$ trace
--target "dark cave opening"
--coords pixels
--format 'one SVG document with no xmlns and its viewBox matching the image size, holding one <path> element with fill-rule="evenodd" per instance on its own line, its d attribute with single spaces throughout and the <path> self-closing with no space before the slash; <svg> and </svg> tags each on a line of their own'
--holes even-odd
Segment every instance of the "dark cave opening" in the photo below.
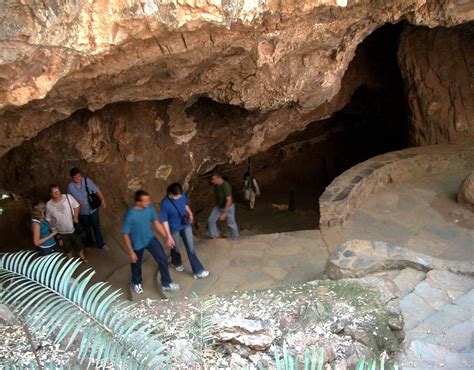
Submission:
<svg viewBox="0 0 474 370">
<path fill-rule="evenodd" d="M 250 167 L 247 162 L 219 165 L 215 169 L 221 171 L 232 185 L 238 206 L 241 228 L 251 233 L 261 233 L 291 231 L 316 228 L 319 220 L 318 207 L 318 199 L 328 184 L 336 177 L 356 164 L 378 155 L 407 147 L 408 123 L 403 81 L 397 60 L 398 42 L 404 23 L 388 24 L 376 30 L 359 45 L 356 54 L 347 71 L 342 83 L 350 84 L 357 80 L 363 82 L 356 87 L 348 103 L 340 110 L 327 119 L 312 122 L 302 131 L 292 133 L 284 141 L 273 146 L 266 151 L 253 156 L 250 160 Z M 262 196 L 257 201 L 256 209 L 250 212 L 241 191 L 243 173 L 250 168 L 262 188 Z M 194 183 L 193 198 L 197 208 L 203 212 L 202 221 L 207 213 L 206 207 L 212 202 L 212 194 L 208 187 L 208 178 L 206 174 Z M 288 213 L 287 208 L 291 190 L 294 190 L 296 212 Z"/>
</svg>

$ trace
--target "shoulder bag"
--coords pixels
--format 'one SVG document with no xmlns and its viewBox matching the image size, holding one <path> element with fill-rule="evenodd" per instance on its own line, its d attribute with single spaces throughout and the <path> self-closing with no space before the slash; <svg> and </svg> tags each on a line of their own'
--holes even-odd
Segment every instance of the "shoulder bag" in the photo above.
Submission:
<svg viewBox="0 0 474 370">
<path fill-rule="evenodd" d="M 102 203 L 102 202 L 98 195 L 95 193 L 90 192 L 90 191 L 87 184 L 87 177 L 85 177 L 85 184 L 87 195 L 88 202 L 91 209 L 92 210 L 94 210 L 100 207 Z"/>
<path fill-rule="evenodd" d="M 174 201 L 169 196 L 168 198 L 171 203 L 172 203 L 181 219 L 181 225 L 185 225 L 189 222 L 189 218 L 187 214 L 183 215 L 182 215 Z"/>
</svg>

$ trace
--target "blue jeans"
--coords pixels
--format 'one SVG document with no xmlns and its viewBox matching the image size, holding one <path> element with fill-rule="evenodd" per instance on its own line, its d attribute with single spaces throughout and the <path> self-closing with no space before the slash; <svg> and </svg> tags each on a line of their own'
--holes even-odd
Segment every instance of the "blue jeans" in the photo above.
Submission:
<svg viewBox="0 0 474 370">
<path fill-rule="evenodd" d="M 158 264 L 161 277 L 161 284 L 164 286 L 169 286 L 172 281 L 169 274 L 167 259 L 166 255 L 159 241 L 154 237 L 146 247 L 139 250 L 134 250 L 135 254 L 136 254 L 138 259 L 136 263 L 131 263 L 132 280 L 132 284 L 142 284 L 142 271 L 141 267 L 143 256 L 145 249 L 148 250 Z"/>
<path fill-rule="evenodd" d="M 171 253 L 172 263 L 174 266 L 178 266 L 182 265 L 181 255 L 179 251 L 180 237 L 183 240 L 190 263 L 194 274 L 204 271 L 204 268 L 198 258 L 195 251 L 193 239 L 192 228 L 189 224 L 183 229 L 179 231 L 175 231 L 172 235 L 175 242 L 175 247 L 171 249 Z"/>
<path fill-rule="evenodd" d="M 217 227 L 216 223 L 218 220 L 220 215 L 223 211 L 223 209 L 216 206 L 213 209 L 208 219 L 208 224 L 209 234 L 211 238 L 217 237 L 219 233 Z M 227 214 L 226 221 L 231 231 L 231 238 L 236 240 L 239 236 L 239 232 L 237 224 L 235 218 L 235 204 L 232 204 L 229 208 Z"/>
<path fill-rule="evenodd" d="M 92 232 L 93 231 L 97 247 L 101 250 L 105 244 L 102 237 L 99 216 L 99 210 L 97 209 L 96 211 L 88 215 L 79 215 L 79 221 L 83 226 L 85 230 L 85 237 L 87 245 L 93 245 Z"/>
</svg>

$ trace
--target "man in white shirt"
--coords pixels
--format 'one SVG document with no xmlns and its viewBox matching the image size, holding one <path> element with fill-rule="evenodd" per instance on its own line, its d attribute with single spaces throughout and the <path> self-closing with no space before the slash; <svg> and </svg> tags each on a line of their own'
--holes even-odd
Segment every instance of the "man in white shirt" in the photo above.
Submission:
<svg viewBox="0 0 474 370">
<path fill-rule="evenodd" d="M 245 199 L 249 201 L 249 206 L 251 210 L 254 209 L 256 196 L 260 195 L 260 189 L 257 182 L 255 178 L 250 175 L 250 172 L 246 171 L 244 175 L 243 182 L 244 195 Z"/>
<path fill-rule="evenodd" d="M 70 259 L 73 255 L 73 251 L 76 251 L 83 262 L 87 263 L 84 253 L 84 249 L 79 236 L 74 231 L 74 224 L 78 222 L 80 206 L 74 197 L 68 194 L 61 194 L 60 188 L 57 184 L 53 184 L 49 187 L 51 198 L 46 204 L 46 218 L 57 230 L 62 240 L 62 247 Z"/>
</svg>

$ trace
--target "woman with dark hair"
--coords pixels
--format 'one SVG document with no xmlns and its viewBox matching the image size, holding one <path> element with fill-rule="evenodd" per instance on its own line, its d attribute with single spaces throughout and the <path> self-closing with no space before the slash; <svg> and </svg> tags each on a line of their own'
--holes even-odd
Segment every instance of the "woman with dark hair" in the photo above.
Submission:
<svg viewBox="0 0 474 370">
<path fill-rule="evenodd" d="M 184 271 L 179 250 L 180 237 L 183 240 L 192 269 L 193 275 L 195 279 L 204 278 L 208 276 L 209 272 L 205 270 L 198 258 L 195 251 L 191 224 L 194 222 L 194 217 L 188 203 L 186 194 L 182 190 L 180 183 L 172 183 L 167 190 L 167 195 L 162 201 L 160 206 L 161 212 L 160 220 L 163 224 L 167 235 L 167 242 L 170 247 L 174 245 L 171 250 L 172 264 L 176 270 L 180 272 Z"/>
<path fill-rule="evenodd" d="M 54 229 L 53 229 L 45 217 L 46 206 L 44 202 L 39 201 L 34 203 L 31 210 L 32 224 L 33 242 L 36 247 L 38 252 L 42 256 L 48 255 L 54 252 L 56 244 L 55 236 L 59 233 Z"/>
</svg>

